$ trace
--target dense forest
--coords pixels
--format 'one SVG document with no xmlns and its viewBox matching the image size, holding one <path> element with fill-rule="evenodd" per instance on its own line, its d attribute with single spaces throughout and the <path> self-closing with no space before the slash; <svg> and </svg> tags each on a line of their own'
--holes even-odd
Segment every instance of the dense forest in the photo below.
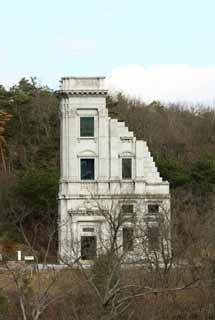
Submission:
<svg viewBox="0 0 215 320">
<path fill-rule="evenodd" d="M 8 113 L 11 117 L 5 124 L 5 131 L 2 135 L 5 141 L 2 145 L 1 173 L 0 178 L 0 200 L 1 220 L 3 224 L 10 222 L 11 217 L 16 222 L 23 218 L 30 224 L 34 221 L 47 224 L 47 217 L 57 217 L 57 199 L 59 172 L 59 125 L 58 106 L 59 102 L 54 92 L 47 87 L 38 85 L 35 77 L 30 80 L 21 79 L 19 83 L 8 89 L 0 85 L 0 111 Z M 146 140 L 153 155 L 157 166 L 163 179 L 170 182 L 173 210 L 175 205 L 183 207 L 187 202 L 203 219 L 213 206 L 213 196 L 215 189 L 215 110 L 202 106 L 191 107 L 186 105 L 172 104 L 164 105 L 156 101 L 149 104 L 136 100 L 129 99 L 121 94 L 113 97 L 109 96 L 107 102 L 110 116 L 126 122 L 130 130 L 134 131 L 136 138 Z"/>
<path fill-rule="evenodd" d="M 202 248 L 210 243 L 210 267 L 213 272 L 207 271 L 207 276 L 211 275 L 214 282 L 214 248 L 215 164 L 215 110 L 206 106 L 190 106 L 175 103 L 164 105 L 157 100 L 149 104 L 119 94 L 107 97 L 107 105 L 110 117 L 125 121 L 130 130 L 134 132 L 137 138 L 145 140 L 148 144 L 162 178 L 169 181 L 171 190 L 172 224 L 173 251 L 175 256 L 189 247 L 192 252 L 192 257 L 196 257 Z M 22 225 L 36 249 L 41 251 L 47 244 L 47 235 L 51 225 L 56 226 L 57 218 L 57 200 L 59 173 L 59 101 L 54 92 L 46 86 L 40 86 L 35 77 L 29 80 L 21 79 L 19 83 L 8 89 L 0 86 L 0 126 L 6 130 L 0 130 L 0 244 L 24 242 L 18 228 Z M 52 242 L 52 255 L 56 255 L 57 240 Z M 166 315 L 163 319 L 185 319 L 177 315 L 170 317 Z M 198 317 L 192 316 L 188 319 L 203 319 L 202 314 L 199 310 Z M 183 307 L 179 304 L 172 309 L 182 312 Z M 92 302 L 85 293 L 82 298 Z M 163 301 L 158 299 L 157 304 L 161 307 Z M 83 293 L 79 287 L 79 299 Z M 131 319 L 139 319 L 138 314 Z M 91 315 L 91 319 L 97 319 L 95 315 Z M 158 315 L 152 319 L 160 319 Z M 3 122 L 1 118 L 8 117 Z M 189 310 L 186 315 L 193 313 Z M 212 302 L 215 313 L 215 304 Z M 145 319 L 142 313 L 141 319 Z M 82 319 L 76 317 L 70 319 Z"/>
</svg>

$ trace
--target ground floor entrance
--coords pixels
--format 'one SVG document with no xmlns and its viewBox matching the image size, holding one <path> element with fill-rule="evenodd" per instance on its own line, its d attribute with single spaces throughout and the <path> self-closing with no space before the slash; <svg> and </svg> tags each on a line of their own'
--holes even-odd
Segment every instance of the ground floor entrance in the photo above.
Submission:
<svg viewBox="0 0 215 320">
<path fill-rule="evenodd" d="M 95 258 L 97 253 L 96 251 L 97 245 L 97 241 L 96 236 L 81 236 L 81 256 L 82 260 L 91 260 Z"/>
</svg>

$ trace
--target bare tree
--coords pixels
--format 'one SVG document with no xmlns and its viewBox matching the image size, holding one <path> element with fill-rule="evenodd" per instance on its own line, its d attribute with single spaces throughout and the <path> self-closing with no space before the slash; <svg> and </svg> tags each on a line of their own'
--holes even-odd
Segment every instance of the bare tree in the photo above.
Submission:
<svg viewBox="0 0 215 320">
<path fill-rule="evenodd" d="M 175 258 L 172 253 L 171 236 L 171 227 L 170 212 L 165 206 L 156 211 L 149 216 L 145 209 L 143 203 L 138 204 L 136 212 L 129 214 L 125 213 L 122 209 L 122 204 L 127 201 L 114 200 L 109 205 L 104 201 L 98 201 L 94 199 L 97 205 L 98 211 L 106 223 L 107 227 L 106 235 L 99 241 L 100 246 L 99 251 L 100 255 L 94 259 L 90 270 L 85 268 L 80 257 L 76 260 L 77 267 L 81 272 L 87 284 L 91 289 L 91 294 L 95 296 L 99 313 L 99 319 L 109 320 L 124 317 L 128 319 L 135 317 L 139 320 L 137 306 L 143 301 L 153 301 L 155 296 L 159 297 L 159 301 L 165 301 L 169 304 L 171 299 L 179 297 L 179 292 L 194 290 L 199 289 L 199 277 L 192 277 L 183 256 Z M 127 242 L 122 240 L 123 232 L 124 227 L 128 237 Z M 70 269 L 74 268 L 67 262 Z M 145 308 L 143 303 L 140 308 Z M 163 315 L 166 311 L 162 309 Z M 127 231 L 129 228 L 130 234 Z M 74 245 L 81 245 L 77 243 Z"/>
<path fill-rule="evenodd" d="M 62 308 L 62 319 L 101 319 L 105 320 L 120 319 L 178 319 L 179 315 L 190 320 L 195 315 L 196 319 L 208 318 L 214 314 L 214 284 L 213 233 L 214 219 L 212 214 L 204 224 L 198 220 L 198 216 L 193 212 L 189 215 L 191 207 L 185 212 L 183 217 L 186 235 L 186 247 L 180 237 L 184 239 L 184 233 L 178 232 L 177 237 L 172 237 L 170 230 L 172 228 L 169 211 L 165 207 L 151 208 L 150 216 L 146 211 L 144 204 L 139 204 L 133 213 L 127 214 L 121 204 L 127 201 L 114 200 L 109 206 L 104 202 L 93 199 L 97 204 L 98 213 L 108 227 L 104 237 L 99 240 L 99 254 L 91 263 L 91 267 L 86 268 L 79 251 L 76 247 L 77 243 L 70 243 L 76 259 L 72 261 L 65 260 L 64 270 L 57 270 L 53 268 L 41 271 L 37 252 L 32 246 L 22 229 L 23 236 L 31 253 L 36 257 L 35 268 L 32 276 L 28 269 L 9 270 L 15 283 L 18 300 L 23 319 L 43 319 L 51 308 Z M 128 242 L 122 240 L 123 228 L 133 228 L 133 233 L 124 233 L 130 237 Z M 172 239 L 177 242 L 178 250 L 172 255 Z M 47 262 L 47 254 L 45 254 L 43 262 Z M 52 236 L 53 228 L 50 232 L 50 241 Z M 46 246 L 48 251 L 50 246 Z M 140 217 L 143 219 L 141 224 Z"/>
<path fill-rule="evenodd" d="M 3 135 L 4 135 L 5 130 L 5 126 L 6 122 L 10 120 L 11 116 L 11 115 L 6 112 L 2 111 L 0 111 L 0 161 L 2 164 L 3 172 L 6 173 L 6 165 L 4 153 L 4 146 L 6 145 L 6 141 Z"/>
</svg>

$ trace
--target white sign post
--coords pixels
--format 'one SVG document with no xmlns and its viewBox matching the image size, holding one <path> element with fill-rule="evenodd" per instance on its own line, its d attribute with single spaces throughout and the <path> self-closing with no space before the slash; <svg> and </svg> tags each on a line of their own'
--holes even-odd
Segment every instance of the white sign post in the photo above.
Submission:
<svg viewBox="0 0 215 320">
<path fill-rule="evenodd" d="M 17 253 L 17 260 L 20 261 L 22 260 L 22 257 L 21 250 L 18 250 Z"/>
</svg>

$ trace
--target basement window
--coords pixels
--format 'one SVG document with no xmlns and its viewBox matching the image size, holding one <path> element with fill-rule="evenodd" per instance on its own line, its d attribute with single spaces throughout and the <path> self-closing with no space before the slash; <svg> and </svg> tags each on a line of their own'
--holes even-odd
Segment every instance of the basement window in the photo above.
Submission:
<svg viewBox="0 0 215 320">
<path fill-rule="evenodd" d="M 94 117 L 80 117 L 80 137 L 94 137 Z"/>
<path fill-rule="evenodd" d="M 93 232 L 96 230 L 92 227 L 85 227 L 81 230 L 84 232 Z"/>
<path fill-rule="evenodd" d="M 133 244 L 134 236 L 134 231 L 132 227 L 123 227 L 123 251 L 126 252 L 133 251 L 134 249 L 134 242 Z"/>
<path fill-rule="evenodd" d="M 159 226 L 156 224 L 151 224 L 147 226 L 147 233 L 148 243 L 148 247 L 150 251 L 158 250 L 159 248 L 159 235 L 160 237 Z"/>
<path fill-rule="evenodd" d="M 155 204 L 157 203 L 153 204 L 148 204 L 148 211 L 146 214 L 146 219 L 147 233 L 148 243 L 148 247 L 150 251 L 158 250 L 159 248 L 160 231 L 159 224 L 159 204 Z"/>
<path fill-rule="evenodd" d="M 148 207 L 148 213 L 151 214 L 157 214 L 159 211 L 159 205 L 157 204 L 149 204 Z"/>
<path fill-rule="evenodd" d="M 157 204 L 149 204 L 148 206 L 148 210 L 146 211 L 145 218 L 146 223 L 154 222 L 158 223 L 159 215 L 159 205 Z"/>
<path fill-rule="evenodd" d="M 133 205 L 131 204 L 123 204 L 122 207 L 122 212 L 126 214 L 130 214 L 133 213 Z"/>
</svg>

